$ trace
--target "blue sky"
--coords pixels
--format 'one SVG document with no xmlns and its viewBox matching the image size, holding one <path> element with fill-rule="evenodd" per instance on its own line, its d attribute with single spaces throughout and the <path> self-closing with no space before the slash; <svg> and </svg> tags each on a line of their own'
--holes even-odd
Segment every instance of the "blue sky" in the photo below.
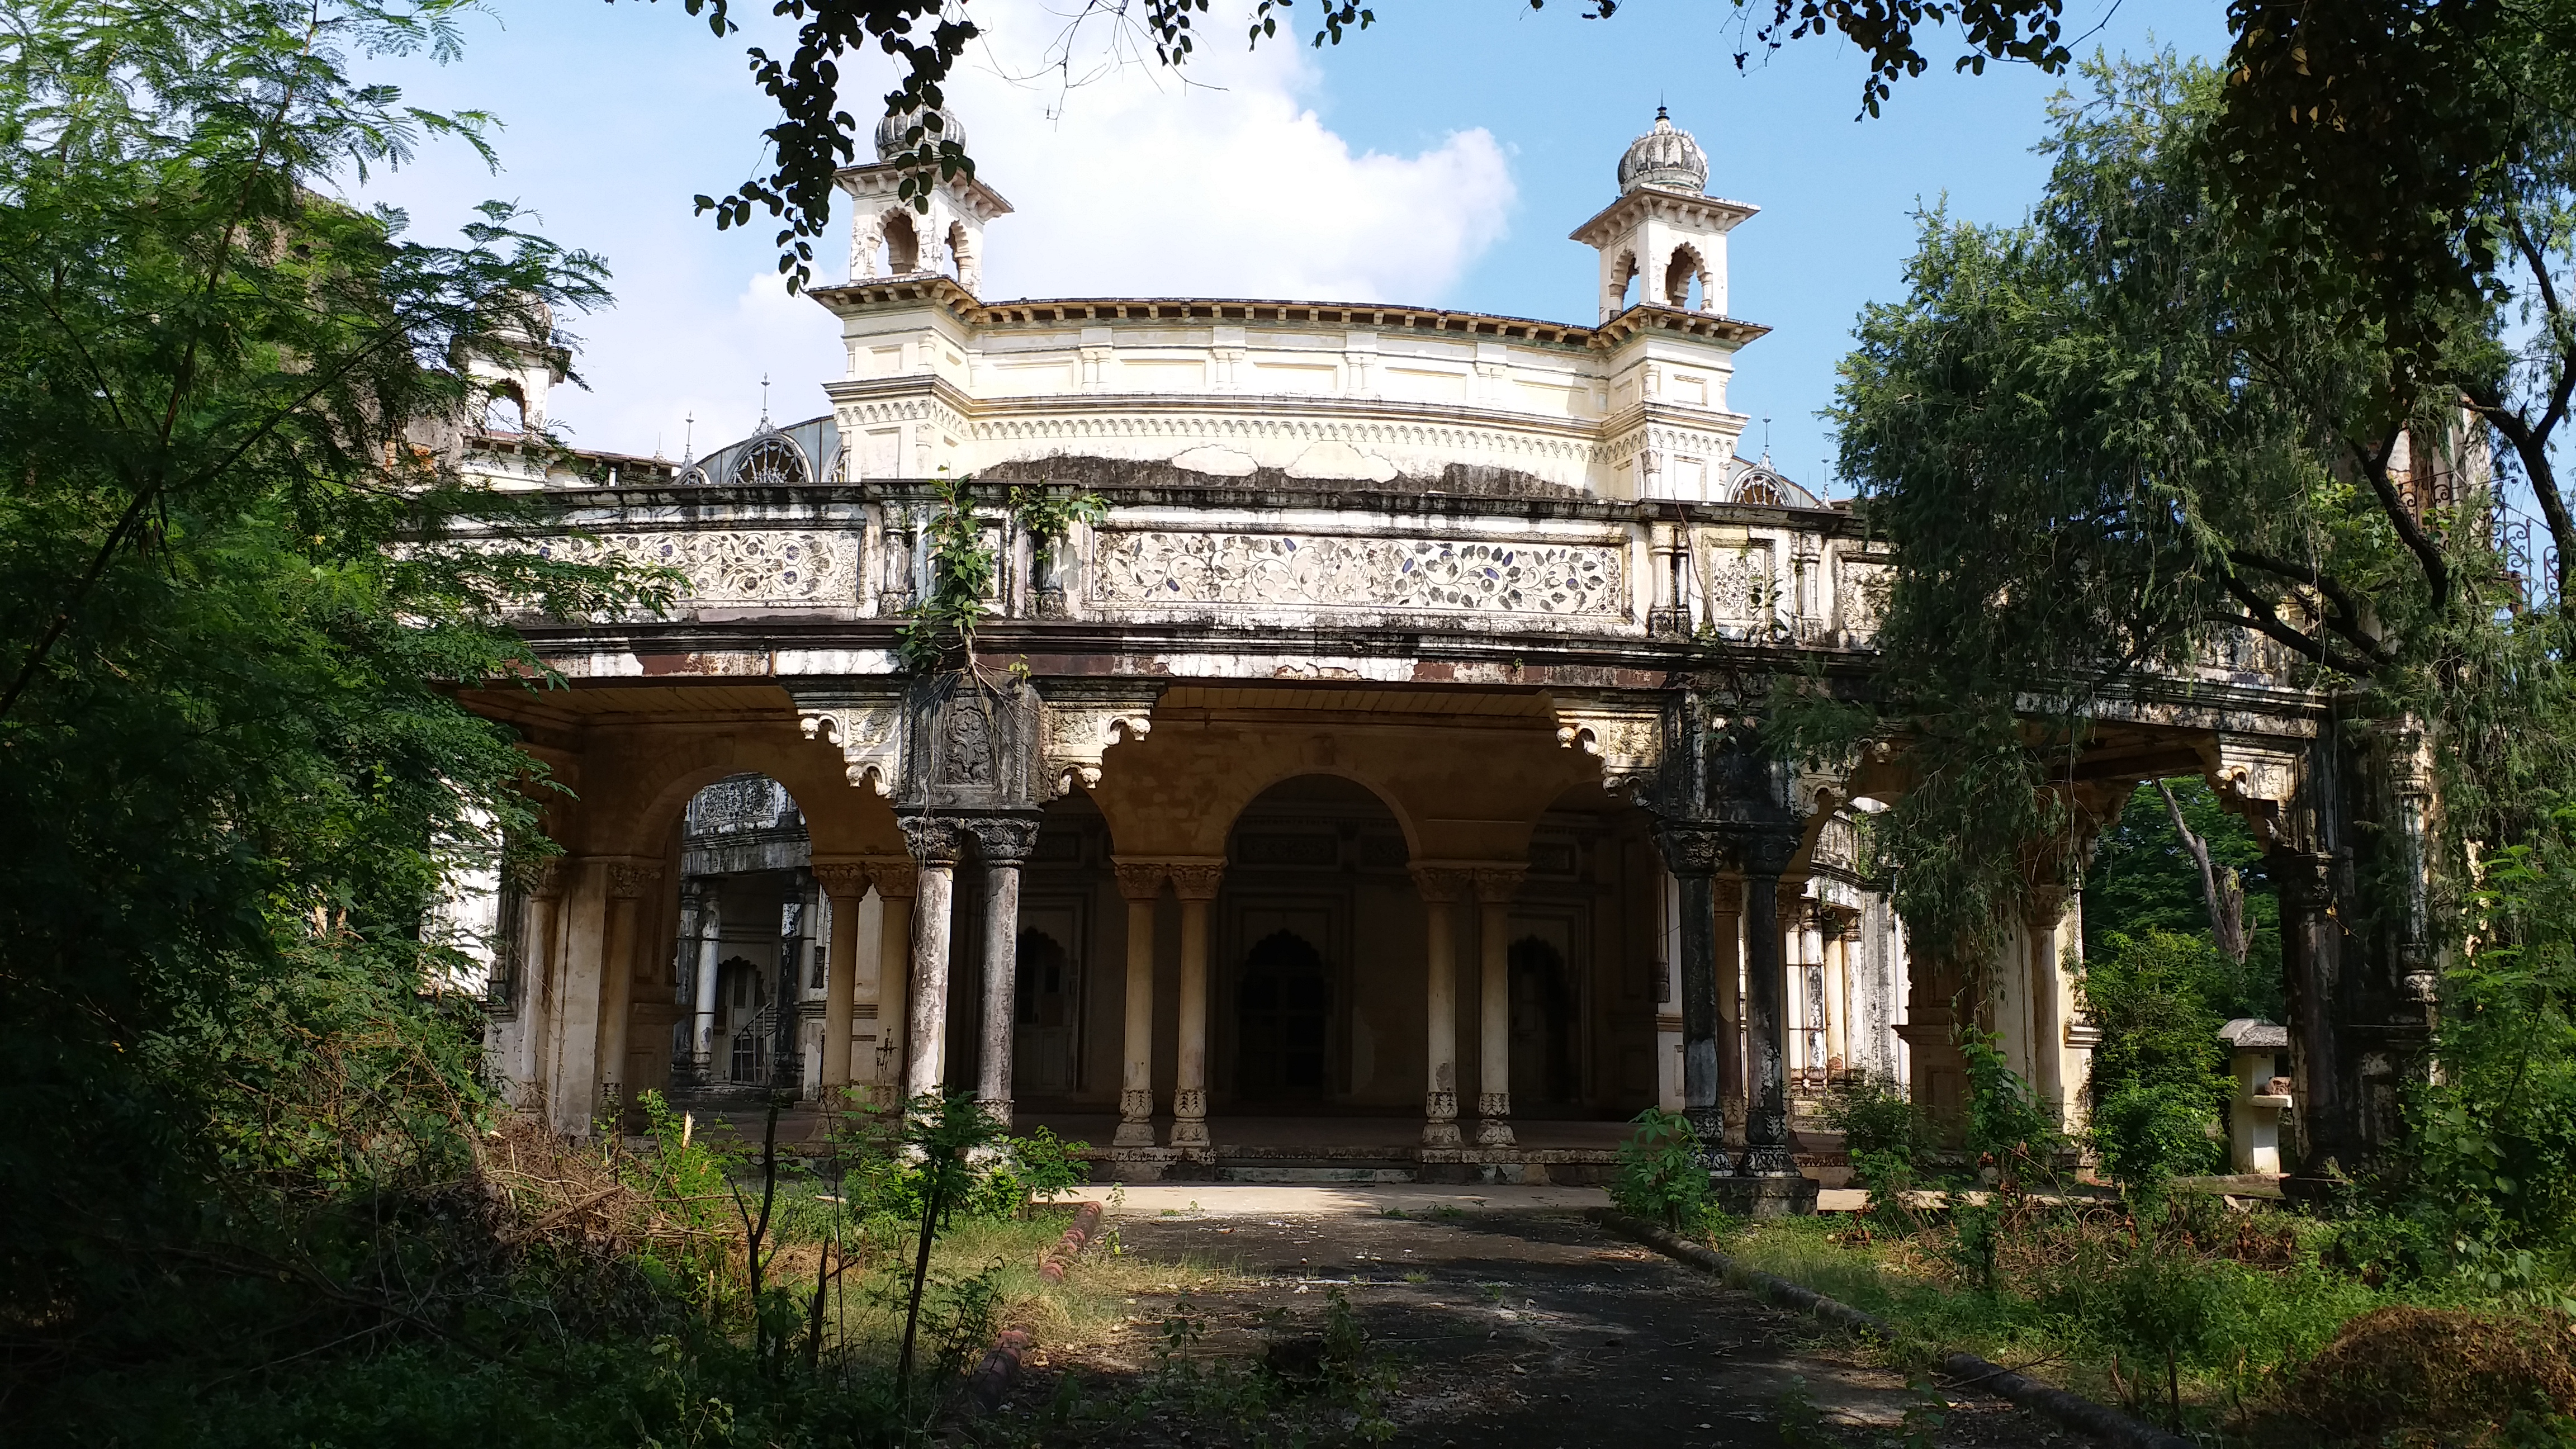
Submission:
<svg viewBox="0 0 2576 1449">
<path fill-rule="evenodd" d="M 972 0 L 970 11 L 992 34 L 952 92 L 983 178 L 1020 207 L 987 232 L 987 294 L 1290 296 L 1439 305 L 1589 322 L 1596 262 L 1565 234 L 1613 197 L 1616 159 L 1662 101 L 1712 156 L 1710 190 L 1763 208 L 1733 235 L 1731 311 L 1776 329 L 1742 353 L 1730 403 L 1753 418 L 1744 451 L 1770 449 L 1784 472 L 1812 482 L 1832 448 L 1823 409 L 1859 309 L 1898 294 L 1919 207 L 1945 196 L 1953 216 L 2014 221 L 2037 195 L 2045 164 L 2030 152 L 2058 81 L 2017 66 L 1903 82 L 1879 119 L 1855 121 L 1861 58 L 1838 41 L 1802 41 L 1739 74 L 1734 9 L 1715 0 L 1627 0 L 1609 21 L 1582 20 L 1575 0 L 1532 13 L 1507 0 L 1382 0 L 1377 25 L 1336 48 L 1239 50 L 1240 22 L 1215 6 L 1187 84 L 1133 59 L 1098 25 L 1058 41 L 1073 0 Z M 442 69 L 418 60 L 369 64 L 421 105 L 498 112 L 499 176 L 459 145 L 441 144 L 357 194 L 407 207 L 420 234 L 445 234 L 483 197 L 511 198 L 542 213 L 549 236 L 603 253 L 615 273 L 616 309 L 573 320 L 592 392 L 557 394 L 553 410 L 582 446 L 678 456 L 688 434 L 700 451 L 745 433 L 759 416 L 763 374 L 780 418 L 816 415 L 839 355 L 829 314 L 779 288 L 765 226 L 721 234 L 690 210 L 694 193 L 727 189 L 755 166 L 768 110 L 741 67 L 744 42 L 781 39 L 757 3 L 741 6 L 748 33 L 719 43 L 675 1 L 503 0 L 468 21 L 465 59 Z M 2159 43 L 2214 58 L 2226 45 L 2221 0 L 2068 0 L 2069 28 L 2116 52 Z M 872 108 L 886 72 L 868 69 L 852 87 L 853 109 Z M 846 273 L 844 241 L 825 252 L 824 278 Z"/>
</svg>

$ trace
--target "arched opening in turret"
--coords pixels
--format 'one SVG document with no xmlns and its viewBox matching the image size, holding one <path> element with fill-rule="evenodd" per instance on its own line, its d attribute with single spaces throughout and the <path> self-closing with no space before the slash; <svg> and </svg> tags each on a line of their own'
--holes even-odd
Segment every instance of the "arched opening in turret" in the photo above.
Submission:
<svg viewBox="0 0 2576 1449">
<path fill-rule="evenodd" d="M 888 275 L 901 276 L 919 270 L 919 233 L 908 210 L 898 209 L 887 213 L 884 225 L 885 258 Z"/>
<path fill-rule="evenodd" d="M 1707 264 L 1694 248 L 1683 246 L 1675 249 L 1666 270 L 1663 285 L 1663 301 L 1666 306 L 1693 311 L 1702 310 L 1706 301 L 1705 284 Z"/>
<path fill-rule="evenodd" d="M 978 262 L 974 238 L 963 221 L 952 221 L 947 231 L 947 273 L 972 290 L 974 286 Z"/>
<path fill-rule="evenodd" d="M 1634 303 L 1633 291 L 1640 269 L 1635 252 L 1626 252 L 1613 265 L 1605 299 L 1611 316 L 1627 310 Z"/>
</svg>

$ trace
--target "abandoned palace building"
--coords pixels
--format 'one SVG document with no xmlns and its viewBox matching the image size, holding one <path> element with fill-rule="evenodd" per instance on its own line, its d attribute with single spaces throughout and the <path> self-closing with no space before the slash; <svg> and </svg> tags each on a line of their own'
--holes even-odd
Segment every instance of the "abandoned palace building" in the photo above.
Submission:
<svg viewBox="0 0 2576 1449">
<path fill-rule="evenodd" d="M 470 439 L 468 466 L 511 488 L 542 490 L 576 556 L 611 552 L 678 571 L 681 598 L 655 616 L 522 622 L 568 688 L 469 691 L 566 785 L 547 826 L 566 853 L 489 900 L 493 1071 L 567 1134 L 651 1090 L 716 1098 L 784 1078 L 812 1098 L 858 1088 L 885 1101 L 949 1085 L 1094 1145 L 1103 1176 L 1598 1181 L 1626 1119 L 1654 1103 L 1690 1112 L 1743 1192 L 1794 1203 L 1792 1107 L 1846 1073 L 1892 1079 L 1937 1113 L 1960 1101 L 1959 1014 L 1997 1032 L 2009 1061 L 2072 1116 L 2093 1041 L 2062 963 L 2080 946 L 2080 896 L 2058 889 L 1982 972 L 1912 952 L 1865 842 L 1868 818 L 1906 787 L 1900 746 L 1824 771 L 1740 748 L 1776 679 L 1865 677 L 1889 557 L 1857 510 L 1741 457 L 1729 379 L 1765 329 L 1728 312 L 1728 238 L 1756 209 L 1709 195 L 1703 150 L 1661 114 L 1617 162 L 1615 196 L 1571 235 L 1599 252 L 1598 317 L 1566 324 L 1390 304 L 1130 297 L 996 301 L 978 295 L 987 229 L 1006 241 L 1002 167 L 942 182 L 917 211 L 886 160 L 840 174 L 856 218 L 852 276 L 811 293 L 846 347 L 826 413 L 683 461 L 549 452 L 501 428 Z M 2250 649 L 2107 718 L 2064 785 L 2076 832 L 2099 828 L 2141 779 L 2197 774 L 2254 822 L 2282 866 L 2288 951 L 2322 957 L 2333 843 L 2307 788 L 2319 712 Z M 970 660 L 908 663 L 899 631 L 936 584 L 937 519 L 961 497 L 995 566 Z M 2359 1049 L 2303 1071 L 2300 1092 L 2369 1092 Z M 556 377 L 541 363 L 488 371 L 531 417 Z M 1019 506 L 1091 493 L 1104 512 Z"/>
</svg>

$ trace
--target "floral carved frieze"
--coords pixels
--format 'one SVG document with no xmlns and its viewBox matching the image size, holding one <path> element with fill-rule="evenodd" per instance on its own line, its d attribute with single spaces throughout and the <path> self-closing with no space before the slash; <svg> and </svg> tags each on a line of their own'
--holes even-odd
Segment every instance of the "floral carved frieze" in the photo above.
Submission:
<svg viewBox="0 0 2576 1449">
<path fill-rule="evenodd" d="M 857 540 L 813 531 L 716 531 L 607 532 L 588 539 L 558 539 L 540 549 L 546 556 L 578 563 L 598 563 L 613 557 L 633 564 L 674 569 L 686 579 L 682 600 L 694 604 L 732 605 L 837 603 L 856 598 Z"/>
<path fill-rule="evenodd" d="M 1432 539 L 1107 530 L 1098 536 L 1090 596 L 1109 607 L 1210 604 L 1312 608 L 1399 609 L 1572 616 L 1621 616 L 1628 607 L 1622 553 L 1614 547 Z"/>
</svg>

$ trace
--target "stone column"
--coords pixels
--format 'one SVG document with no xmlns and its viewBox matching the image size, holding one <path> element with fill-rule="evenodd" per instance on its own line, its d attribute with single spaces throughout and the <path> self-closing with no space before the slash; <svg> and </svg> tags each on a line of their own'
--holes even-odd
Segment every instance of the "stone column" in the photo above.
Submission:
<svg viewBox="0 0 2576 1449">
<path fill-rule="evenodd" d="M 695 999 L 692 1027 L 691 1068 L 700 1086 L 712 1080 L 715 1024 L 721 957 L 721 901 L 715 878 L 710 877 L 701 888 L 701 906 L 696 926 L 698 933 L 698 959 L 695 965 Z"/>
<path fill-rule="evenodd" d="M 1152 1059 L 1155 923 L 1157 907 L 1167 872 L 1160 864 L 1114 862 L 1117 885 L 1127 904 L 1126 927 L 1122 1090 L 1120 1100 L 1121 1121 L 1112 1144 L 1123 1147 L 1152 1147 L 1155 1143 L 1153 1124 Z"/>
<path fill-rule="evenodd" d="M 1174 1120 L 1168 1146 L 1206 1150 L 1210 1145 L 1206 1117 L 1208 1009 L 1209 905 L 1223 876 L 1223 860 L 1171 864 L 1168 871 L 1181 906 L 1181 950 L 1178 1007 L 1177 1073 L 1174 1100 Z"/>
<path fill-rule="evenodd" d="M 1715 878 L 1725 856 L 1725 843 L 1715 826 L 1695 821 L 1659 820 L 1653 835 L 1667 868 L 1680 888 L 1680 932 L 1677 986 L 1683 1017 L 1683 1114 L 1697 1132 L 1713 1171 L 1729 1165 L 1714 1152 L 1726 1136 L 1720 1097 Z"/>
<path fill-rule="evenodd" d="M 1823 941 L 1828 1069 L 1829 1078 L 1837 1068 L 1847 1077 L 1854 1069 L 1850 1047 L 1851 1006 L 1849 984 L 1847 928 L 1837 913 L 1826 921 Z"/>
<path fill-rule="evenodd" d="M 2059 966 L 2071 893 L 2063 887 L 2044 887 L 2035 892 L 2025 924 L 2029 942 L 2028 978 L 2032 1040 L 2031 1083 L 2036 1099 L 2053 1106 L 2056 1122 L 2062 1130 L 2067 1118 L 2063 1056 L 2065 1041 Z"/>
<path fill-rule="evenodd" d="M 986 870 L 983 997 L 978 1059 L 978 1099 L 988 1116 L 1007 1129 L 1011 1120 L 1019 898 L 1022 868 L 1034 849 L 1040 821 L 1033 815 L 1025 817 L 980 818 L 968 825 Z"/>
<path fill-rule="evenodd" d="M 870 875 L 882 905 L 879 940 L 878 1036 L 874 1080 L 888 1097 L 901 1096 L 906 1091 L 905 1051 L 911 995 L 909 988 L 914 897 L 917 885 L 917 867 L 907 859 L 870 861 Z"/>
<path fill-rule="evenodd" d="M 910 953 L 910 1005 L 906 1030 L 911 1049 L 904 1087 L 908 1100 L 943 1092 L 953 886 L 961 833 L 955 821 L 927 815 L 906 817 L 901 822 L 915 865 L 915 920 Z"/>
<path fill-rule="evenodd" d="M 521 947 L 523 972 L 518 1047 L 513 1065 L 513 1105 L 524 1111 L 541 1111 L 551 1090 L 552 1041 L 558 1029 L 562 959 L 557 944 L 557 929 L 566 874 L 560 856 L 535 862 L 528 876 Z"/>
<path fill-rule="evenodd" d="M 780 900 L 778 961 L 769 1079 L 772 1086 L 802 1094 L 801 1030 L 802 1004 L 806 994 L 807 972 L 801 949 L 810 937 L 806 899 L 809 871 L 801 867 L 791 873 Z"/>
<path fill-rule="evenodd" d="M 1715 990 L 1716 1099 L 1722 1128 L 1720 1137 L 1711 1140 L 1739 1150 L 1743 1147 L 1746 1109 L 1745 1051 L 1743 1026 L 1742 879 L 1732 874 L 1713 877 L 1712 968 Z"/>
<path fill-rule="evenodd" d="M 1782 1048 L 1787 1080 L 1792 1097 L 1802 1087 L 1807 1061 L 1806 1007 L 1804 937 L 1799 925 L 1800 903 L 1797 897 L 1784 893 L 1779 902 L 1782 945 Z"/>
<path fill-rule="evenodd" d="M 1455 1148 L 1463 1144 L 1457 1125 L 1456 1019 L 1457 993 L 1453 907 L 1471 884 L 1467 871 L 1416 865 L 1412 873 L 1426 908 L 1427 1087 L 1423 1146 Z"/>
<path fill-rule="evenodd" d="M 858 959 L 857 946 L 858 920 L 869 883 L 869 868 L 860 861 L 816 861 L 811 868 L 829 903 L 830 927 L 825 962 L 827 974 L 819 1083 L 822 1099 L 828 1112 L 844 1106 L 839 1097 L 851 1084 L 851 1041 Z"/>
<path fill-rule="evenodd" d="M 1783 1056 L 1783 937 L 1777 914 L 1780 878 L 1796 842 L 1791 837 L 1767 835 L 1752 836 L 1745 844 L 1747 975 L 1748 990 L 1746 1008 L 1749 1067 L 1746 1151 L 1738 1170 L 1747 1177 L 1781 1178 L 1798 1176 L 1787 1130 L 1787 1086 Z"/>
<path fill-rule="evenodd" d="M 597 1106 L 605 1113 L 622 1117 L 628 1093 L 626 1062 L 634 980 L 634 957 L 639 945 L 637 925 L 641 899 L 659 882 L 661 873 L 657 864 L 618 858 L 607 863 L 607 904 L 603 946 L 602 1012 L 594 1080 L 599 1083 Z"/>
<path fill-rule="evenodd" d="M 2341 965 L 2341 923 L 2334 917 L 2334 857 L 2328 854 L 2277 849 L 2266 858 L 2267 869 L 2278 886 L 2284 974 L 2288 998 L 2294 1082 L 2293 1098 L 2300 1159 L 2291 1188 L 2322 1193 L 2329 1190 L 2336 1170 L 2353 1160 L 2360 1144 L 2341 1096 L 2332 1013 Z"/>
<path fill-rule="evenodd" d="M 1476 867 L 1472 876 L 1479 911 L 1480 985 L 1480 1064 L 1477 1141 L 1481 1147 L 1509 1147 L 1516 1141 L 1510 1125 L 1510 1053 L 1509 908 L 1526 872 L 1524 867 Z"/>
<path fill-rule="evenodd" d="M 1812 1085 L 1820 1090 L 1829 1072 L 1833 1052 L 1830 1043 L 1834 1023 L 1825 978 L 1825 936 L 1822 903 L 1800 900 L 1797 917 L 1801 941 L 1799 979 L 1804 1033 L 1800 1041 L 1801 1065 L 1810 1073 Z"/>
</svg>

